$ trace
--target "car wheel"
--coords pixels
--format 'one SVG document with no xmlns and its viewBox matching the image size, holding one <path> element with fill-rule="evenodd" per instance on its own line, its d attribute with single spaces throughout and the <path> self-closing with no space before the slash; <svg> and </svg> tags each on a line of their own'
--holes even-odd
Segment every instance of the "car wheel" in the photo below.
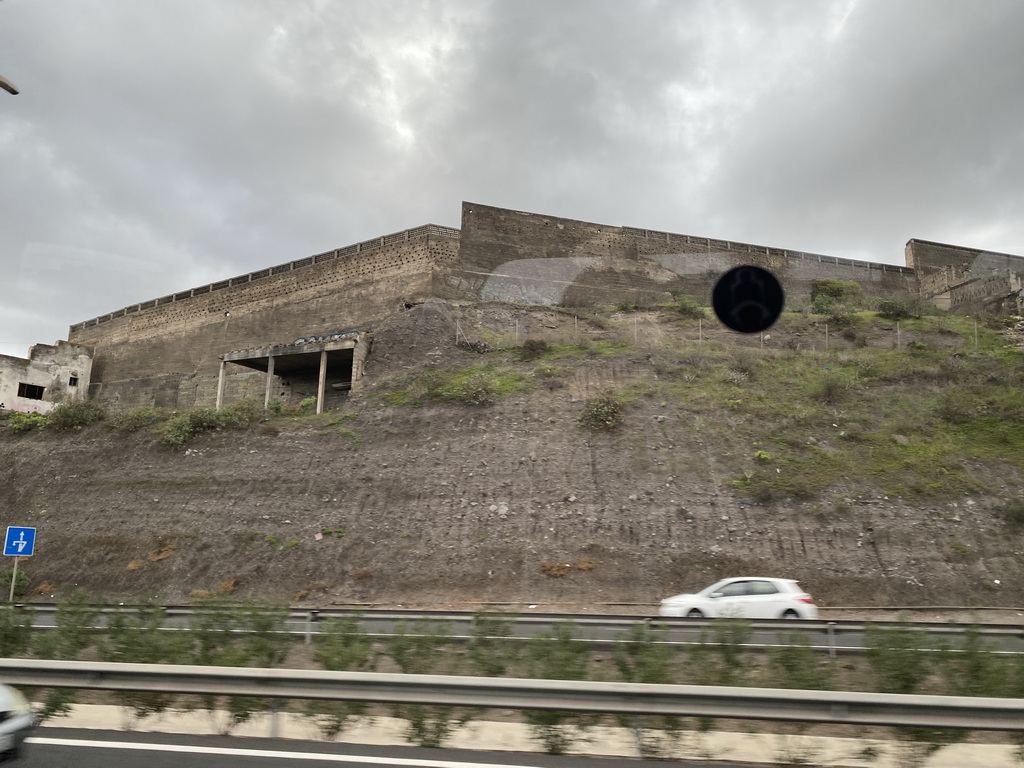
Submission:
<svg viewBox="0 0 1024 768">
<path fill-rule="evenodd" d="M 704 614 L 699 609 L 693 608 L 686 614 L 687 618 L 693 618 L 698 619 L 704 617 Z"/>
<path fill-rule="evenodd" d="M 792 609 L 788 609 L 782 614 L 782 618 L 787 620 L 794 619 L 800 619 L 799 615 L 796 611 Z"/>
</svg>

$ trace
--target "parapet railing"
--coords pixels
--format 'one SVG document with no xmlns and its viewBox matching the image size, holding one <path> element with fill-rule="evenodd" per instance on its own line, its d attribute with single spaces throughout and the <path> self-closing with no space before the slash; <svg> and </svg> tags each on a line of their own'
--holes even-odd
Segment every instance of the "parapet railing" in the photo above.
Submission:
<svg viewBox="0 0 1024 768">
<path fill-rule="evenodd" d="M 747 252 L 770 256 L 780 256 L 785 258 L 834 265 L 850 266 L 869 270 L 873 268 L 881 271 L 912 275 L 916 273 L 915 268 L 888 264 L 835 257 L 820 254 L 761 246 L 745 243 L 635 228 L 623 226 L 622 230 L 624 234 L 634 238 L 691 244 L 737 252 Z"/>
<path fill-rule="evenodd" d="M 252 282 L 267 277 L 381 248 L 397 243 L 431 236 L 455 239 L 460 239 L 460 229 L 431 224 L 422 226 L 375 238 L 319 254 L 173 294 L 137 304 L 70 326 L 70 330 L 74 331 L 104 323 L 119 317 L 219 290 Z"/>
</svg>

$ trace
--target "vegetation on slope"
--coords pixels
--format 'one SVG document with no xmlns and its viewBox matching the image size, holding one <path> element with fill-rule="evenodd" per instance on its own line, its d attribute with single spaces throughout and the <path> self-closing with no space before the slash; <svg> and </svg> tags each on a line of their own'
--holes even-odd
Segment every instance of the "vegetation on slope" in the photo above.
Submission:
<svg viewBox="0 0 1024 768">
<path fill-rule="evenodd" d="M 1024 473 L 1024 401 L 1022 348 L 1009 345 L 999 323 L 979 327 L 975 320 L 954 315 L 926 314 L 898 302 L 882 302 L 874 312 L 858 309 L 863 300 L 838 281 L 822 281 L 806 313 L 787 313 L 773 331 L 782 341 L 743 346 L 740 336 L 728 343 L 692 336 L 701 314 L 687 301 L 660 310 L 681 332 L 654 340 L 638 337 L 636 322 L 618 308 L 598 315 L 607 337 L 596 342 L 559 344 L 529 338 L 518 344 L 487 329 L 484 359 L 472 365 L 434 366 L 410 376 L 376 382 L 371 395 L 390 405 L 417 407 L 430 402 L 483 408 L 514 395 L 539 396 L 564 388 L 577 370 L 602 360 L 625 359 L 639 372 L 632 382 L 584 399 L 577 420 L 584 435 L 630 428 L 630 416 L 642 402 L 662 409 L 666 417 L 680 420 L 694 440 L 714 447 L 740 493 L 759 503 L 818 500 L 829 489 L 865 488 L 910 500 L 946 499 L 988 489 L 991 475 L 1003 473 L 1008 482 Z M 2 428 L 15 433 L 33 429 L 76 430 L 101 420 L 113 430 L 151 430 L 169 445 L 181 445 L 205 431 L 254 427 L 271 432 L 288 420 L 311 418 L 311 399 L 292 407 L 244 401 L 219 410 L 204 409 L 174 414 L 154 408 L 107 416 L 92 402 L 59 405 L 49 416 L 5 412 Z M 340 424 L 352 415 L 336 412 L 318 417 L 328 431 L 341 431 L 358 446 L 362 438 Z M 1011 503 L 1005 516 L 1008 525 L 1017 525 L 1020 517 Z"/>
</svg>

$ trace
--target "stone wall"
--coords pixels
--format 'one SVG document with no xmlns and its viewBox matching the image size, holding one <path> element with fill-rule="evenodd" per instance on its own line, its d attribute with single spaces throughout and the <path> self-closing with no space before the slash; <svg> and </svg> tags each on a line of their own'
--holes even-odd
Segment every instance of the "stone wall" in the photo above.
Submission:
<svg viewBox="0 0 1024 768">
<path fill-rule="evenodd" d="M 215 402 L 220 356 L 232 350 L 289 342 L 304 336 L 352 328 L 370 331 L 375 323 L 410 303 L 430 297 L 437 266 L 455 259 L 458 247 L 457 231 L 429 225 L 137 305 L 71 327 L 70 338 L 95 348 L 92 395 L 113 409 L 123 410 L 149 405 L 171 408 L 210 406 Z M 227 377 L 225 403 L 247 396 L 263 397 L 264 381 L 259 373 L 239 372 Z"/>
<path fill-rule="evenodd" d="M 771 270 L 779 277 L 791 301 L 808 296 L 813 280 L 824 278 L 858 281 L 869 298 L 903 296 L 917 292 L 916 273 L 908 268 L 671 233 L 569 220 L 464 202 L 459 261 L 448 274 L 444 286 L 450 297 L 467 297 L 537 304 L 588 305 L 644 304 L 665 300 L 670 289 L 707 302 L 715 281 L 724 271 L 741 264 L 754 264 Z"/>
<path fill-rule="evenodd" d="M 906 245 L 905 252 L 907 264 L 915 269 L 919 276 L 920 295 L 941 308 L 960 312 L 986 310 L 1020 312 L 1020 278 L 1024 273 L 1024 257 L 915 239 L 911 239 Z"/>
<path fill-rule="evenodd" d="M 72 326 L 69 339 L 95 348 L 90 394 L 111 408 L 126 409 L 149 405 L 180 409 L 214 404 L 220 356 L 230 351 L 291 342 L 300 337 L 349 329 L 371 332 L 377 323 L 407 305 L 430 298 L 507 301 L 521 304 L 579 306 L 663 303 L 679 292 L 706 303 L 717 277 L 734 266 L 751 263 L 771 270 L 782 282 L 790 309 L 804 303 L 815 279 L 858 281 L 868 298 L 929 298 L 949 308 L 975 306 L 999 294 L 1002 302 L 1024 274 L 1024 258 L 916 240 L 906 244 L 906 267 L 630 227 L 598 224 L 463 202 L 461 231 L 430 224 L 139 304 Z M 224 402 L 265 395 L 263 375 L 234 367 L 226 379 Z M 281 380 L 275 394 L 288 399 L 288 384 Z"/>
</svg>

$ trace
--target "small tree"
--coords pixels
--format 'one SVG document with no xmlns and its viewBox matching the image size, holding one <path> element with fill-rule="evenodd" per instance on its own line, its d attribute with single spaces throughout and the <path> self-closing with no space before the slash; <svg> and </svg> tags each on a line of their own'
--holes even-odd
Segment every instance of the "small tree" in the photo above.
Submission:
<svg viewBox="0 0 1024 768">
<path fill-rule="evenodd" d="M 40 658 L 58 660 L 77 660 L 83 651 L 93 645 L 91 631 L 98 619 L 99 610 L 89 604 L 87 595 L 81 591 L 76 591 L 57 606 L 54 628 L 39 636 L 34 644 L 33 652 Z M 69 713 L 77 697 L 77 690 L 62 689 L 47 689 L 43 702 L 43 709 L 37 713 L 42 720 Z"/>
<path fill-rule="evenodd" d="M 590 646 L 578 640 L 576 626 L 573 622 L 558 623 L 550 632 L 537 635 L 528 642 L 527 662 L 531 677 L 542 679 L 587 680 L 590 655 Z M 576 742 L 586 740 L 585 728 L 596 721 L 596 715 L 560 710 L 526 710 L 524 715 L 533 737 L 542 742 L 548 754 L 565 754 Z"/>
<path fill-rule="evenodd" d="M 0 657 L 8 658 L 20 656 L 28 652 L 31 645 L 33 612 L 29 607 L 9 606 L 0 606 Z"/>
<path fill-rule="evenodd" d="M 515 616 L 497 609 L 486 608 L 474 614 L 471 635 L 468 645 L 468 658 L 475 671 L 482 676 L 495 677 L 504 676 L 520 657 L 522 645 L 519 641 L 507 639 L 514 636 Z"/>
<path fill-rule="evenodd" d="M 651 684 L 670 684 L 674 682 L 670 666 L 675 656 L 674 648 L 666 642 L 665 630 L 653 629 L 648 623 L 634 623 L 629 629 L 626 638 L 615 644 L 613 651 L 613 660 L 620 677 L 627 682 Z M 676 751 L 683 737 L 683 720 L 677 716 L 641 716 L 619 715 L 617 719 L 625 727 L 632 729 L 640 753 L 643 758 L 668 758 Z"/>
<path fill-rule="evenodd" d="M 186 633 L 164 631 L 166 615 L 164 608 L 154 605 L 143 605 L 132 611 L 114 613 L 108 620 L 106 633 L 98 648 L 102 661 L 129 663 L 168 664 L 181 664 L 186 657 L 190 640 Z M 175 694 L 159 692 L 133 691 L 125 691 L 115 693 L 127 713 L 126 727 L 129 731 L 140 719 L 166 711 L 174 701 Z"/>
<path fill-rule="evenodd" d="M 375 669 L 377 660 L 372 638 L 362 632 L 359 625 L 359 615 L 353 615 L 329 620 L 323 624 L 321 631 L 316 637 L 315 660 L 328 670 L 339 671 L 369 671 Z M 352 701 L 310 700 L 306 707 L 306 715 L 314 720 L 325 738 L 335 739 L 358 718 L 365 716 L 368 709 L 368 702 Z"/>
<path fill-rule="evenodd" d="M 446 652 L 452 641 L 449 626 L 438 623 L 417 624 L 413 632 L 407 622 L 399 622 L 394 633 L 388 637 L 386 644 L 389 654 L 404 674 L 451 674 L 457 661 L 455 654 Z M 472 718 L 472 709 L 438 705 L 406 704 L 395 704 L 391 707 L 395 716 L 407 721 L 406 738 L 421 747 L 439 747 L 457 727 L 461 727 Z"/>
<path fill-rule="evenodd" d="M 290 643 L 285 624 L 288 614 L 287 606 L 250 601 L 241 605 L 232 605 L 219 600 L 210 600 L 199 604 L 194 611 L 190 625 L 188 655 L 191 663 L 207 666 L 241 666 L 276 667 L 284 660 Z M 270 710 L 273 704 L 271 699 L 260 697 L 231 696 L 226 699 L 227 719 L 217 724 L 218 731 L 225 735 L 257 714 Z M 219 696 L 203 695 L 200 700 L 213 718 L 218 710 Z"/>
</svg>

